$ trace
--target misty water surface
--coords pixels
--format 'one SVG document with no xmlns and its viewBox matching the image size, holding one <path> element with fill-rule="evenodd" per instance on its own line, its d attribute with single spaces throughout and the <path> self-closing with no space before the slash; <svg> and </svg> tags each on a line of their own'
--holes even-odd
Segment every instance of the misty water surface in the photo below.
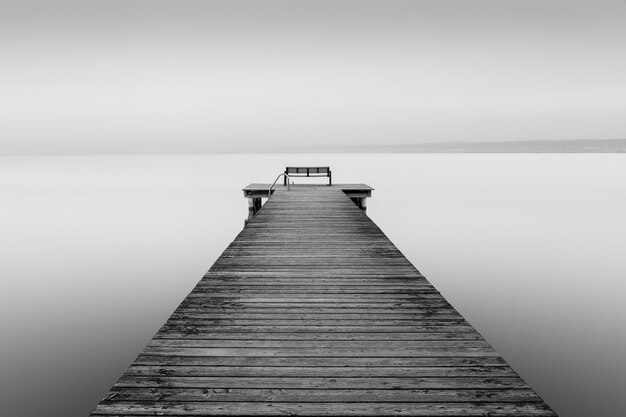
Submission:
<svg viewBox="0 0 626 417">
<path fill-rule="evenodd" d="M 243 226 L 248 207 L 240 189 L 250 182 L 270 182 L 287 165 L 330 165 L 335 183 L 364 182 L 375 188 L 367 213 L 416 266 L 561 416 L 615 416 L 623 412 L 626 381 L 625 336 L 626 156 L 617 155 L 244 155 L 53 157 L 0 157 L 0 392 L 3 416 L 83 416 L 88 414 Z"/>
</svg>

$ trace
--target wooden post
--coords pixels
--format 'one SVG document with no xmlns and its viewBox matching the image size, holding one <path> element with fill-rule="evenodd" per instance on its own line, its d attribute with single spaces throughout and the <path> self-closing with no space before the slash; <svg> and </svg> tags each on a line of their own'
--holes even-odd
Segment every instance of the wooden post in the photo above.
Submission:
<svg viewBox="0 0 626 417">
<path fill-rule="evenodd" d="M 245 224 L 247 224 L 254 216 L 254 205 L 253 198 L 248 198 L 248 216 L 244 223 Z"/>
<path fill-rule="evenodd" d="M 259 197 L 248 197 L 248 217 L 243 224 L 247 224 L 256 214 L 260 209 L 262 204 L 262 199 Z"/>
<path fill-rule="evenodd" d="M 366 201 L 367 197 L 350 197 L 353 202 L 363 211 L 365 212 L 367 208 Z"/>
</svg>

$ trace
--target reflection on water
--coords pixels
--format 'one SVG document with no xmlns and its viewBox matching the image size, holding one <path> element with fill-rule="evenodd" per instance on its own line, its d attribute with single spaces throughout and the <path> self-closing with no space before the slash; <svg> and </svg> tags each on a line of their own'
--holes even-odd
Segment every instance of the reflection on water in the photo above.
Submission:
<svg viewBox="0 0 626 417">
<path fill-rule="evenodd" d="M 562 416 L 617 415 L 624 407 L 622 389 L 626 384 L 624 282 L 626 271 L 622 250 L 626 243 L 626 156 L 616 155 L 213 155 L 205 156 L 59 157 L 0 158 L 0 250 L 2 254 L 0 304 L 0 395 L 4 414 L 14 416 L 84 416 L 92 409 L 241 228 L 248 209 L 240 188 L 252 182 L 269 182 L 288 165 L 332 166 L 335 183 L 366 183 L 376 188 L 368 204 L 368 214 L 403 252 L 505 358 Z"/>
</svg>

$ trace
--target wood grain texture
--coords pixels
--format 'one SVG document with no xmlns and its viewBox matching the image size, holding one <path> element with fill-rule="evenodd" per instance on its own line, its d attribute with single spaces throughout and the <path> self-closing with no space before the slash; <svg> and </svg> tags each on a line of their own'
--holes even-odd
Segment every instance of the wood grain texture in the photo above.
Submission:
<svg viewBox="0 0 626 417">
<path fill-rule="evenodd" d="M 346 184 L 334 186 L 293 186 L 290 192 L 280 187 L 228 247 L 93 412 L 91 416 L 135 416 L 152 415 L 175 416 L 295 415 L 312 416 L 552 416 L 556 415 L 475 330 L 412 265 L 373 222 L 341 191 L 371 190 L 371 186 Z M 248 193 L 268 188 L 264 185 L 250 185 Z"/>
</svg>

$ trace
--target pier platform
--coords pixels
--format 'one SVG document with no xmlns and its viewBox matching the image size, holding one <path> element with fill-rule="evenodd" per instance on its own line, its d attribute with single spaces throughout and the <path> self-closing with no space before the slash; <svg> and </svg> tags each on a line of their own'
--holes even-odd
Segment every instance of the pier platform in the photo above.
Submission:
<svg viewBox="0 0 626 417">
<path fill-rule="evenodd" d="M 92 413 L 92 416 L 240 416 L 299 415 L 310 416 L 556 416 L 549 407 L 403 255 L 352 198 L 369 198 L 372 188 L 362 185 L 315 185 L 278 186 L 267 203 L 260 208 Z M 243 190 L 246 198 L 262 198 L 269 185 L 251 185 Z M 350 190 L 369 195 L 350 196 Z"/>
</svg>

